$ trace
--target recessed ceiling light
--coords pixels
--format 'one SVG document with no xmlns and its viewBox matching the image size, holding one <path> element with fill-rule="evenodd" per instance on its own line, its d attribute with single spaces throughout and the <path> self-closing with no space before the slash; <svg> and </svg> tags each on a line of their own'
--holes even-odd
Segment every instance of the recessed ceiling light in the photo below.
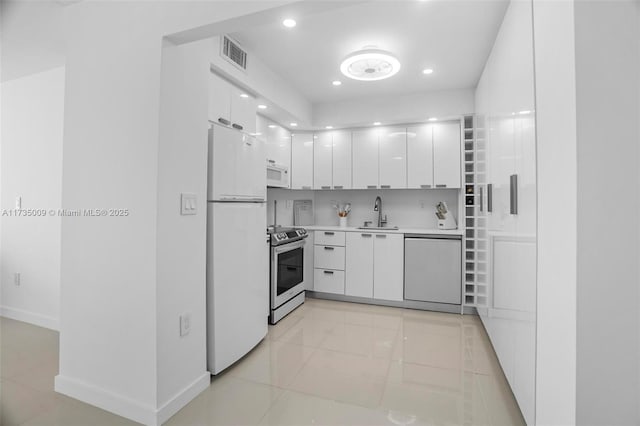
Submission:
<svg viewBox="0 0 640 426">
<path fill-rule="evenodd" d="M 433 73 L 433 69 L 429 68 L 427 68 L 422 71 L 424 73 L 422 74 L 428 75 Z"/>
<path fill-rule="evenodd" d="M 340 86 L 342 83 L 341 81 L 337 80 L 336 80 L 332 82 L 332 85 L 336 86 Z"/>
<path fill-rule="evenodd" d="M 248 98 L 249 96 L 249 95 L 245 93 L 242 93 L 241 92 L 240 97 L 244 98 Z"/>
<path fill-rule="evenodd" d="M 333 129 L 333 126 L 327 126 L 324 128 L 329 129 Z"/>
<path fill-rule="evenodd" d="M 524 115 L 529 114 L 532 112 L 528 110 L 524 110 L 526 111 L 519 111 L 519 113 L 517 114 Z"/>
<path fill-rule="evenodd" d="M 285 27 L 290 28 L 296 27 L 297 23 L 294 19 L 288 18 L 286 19 L 284 19 L 282 23 Z"/>
<path fill-rule="evenodd" d="M 367 48 L 351 54 L 342 62 L 340 68 L 342 73 L 346 76 L 353 79 L 363 81 L 375 81 L 388 78 L 396 74 L 400 68 L 400 61 L 388 52 L 377 49 Z"/>
<path fill-rule="evenodd" d="M 292 122 L 289 124 L 293 127 L 296 127 L 298 124 L 294 122 Z"/>
<path fill-rule="evenodd" d="M 268 128 L 274 129 L 278 126 L 271 124 L 267 126 L 270 127 Z"/>
<path fill-rule="evenodd" d="M 258 107 L 258 109 L 267 109 L 267 106 L 262 104 L 260 104 L 256 107 Z"/>
<path fill-rule="evenodd" d="M 373 125 L 376 126 L 381 125 L 381 122 L 374 122 Z"/>
<path fill-rule="evenodd" d="M 435 117 L 431 117 L 427 120 L 430 121 L 437 121 L 437 118 Z"/>
</svg>

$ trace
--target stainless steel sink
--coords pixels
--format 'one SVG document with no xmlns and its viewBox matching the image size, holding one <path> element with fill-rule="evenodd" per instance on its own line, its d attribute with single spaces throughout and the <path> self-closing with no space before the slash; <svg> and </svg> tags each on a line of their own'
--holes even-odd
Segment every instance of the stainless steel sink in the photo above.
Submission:
<svg viewBox="0 0 640 426">
<path fill-rule="evenodd" d="M 357 227 L 356 229 L 361 230 L 396 230 L 400 229 L 396 226 L 392 227 L 377 227 L 369 226 L 363 227 L 365 226 L 361 227 Z"/>
</svg>

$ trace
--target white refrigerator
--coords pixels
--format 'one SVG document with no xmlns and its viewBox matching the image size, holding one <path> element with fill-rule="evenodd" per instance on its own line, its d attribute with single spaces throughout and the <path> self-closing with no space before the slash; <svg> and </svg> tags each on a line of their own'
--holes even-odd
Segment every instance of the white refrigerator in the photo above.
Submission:
<svg viewBox="0 0 640 426">
<path fill-rule="evenodd" d="M 233 129 L 213 124 L 209 132 L 208 169 L 207 236 L 207 333 L 208 368 L 212 375 L 218 374 L 245 355 L 266 336 L 269 300 L 269 280 L 266 232 L 266 156 L 264 142 Z"/>
</svg>

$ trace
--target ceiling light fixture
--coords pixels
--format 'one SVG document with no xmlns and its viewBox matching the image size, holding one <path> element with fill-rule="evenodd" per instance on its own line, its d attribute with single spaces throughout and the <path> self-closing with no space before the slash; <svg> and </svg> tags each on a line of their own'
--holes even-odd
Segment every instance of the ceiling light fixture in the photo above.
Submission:
<svg viewBox="0 0 640 426">
<path fill-rule="evenodd" d="M 362 50 L 352 53 L 341 63 L 340 70 L 346 76 L 352 79 L 363 81 L 375 81 L 388 78 L 396 74 L 400 68 L 400 61 L 388 52 L 379 49 L 366 47 Z"/>
<path fill-rule="evenodd" d="M 333 126 L 327 126 L 324 128 L 329 129 L 333 129 Z"/>
<path fill-rule="evenodd" d="M 245 93 L 241 93 L 240 96 L 240 97 L 245 98 L 249 98 L 249 95 Z"/>
<path fill-rule="evenodd" d="M 334 80 L 332 83 L 332 85 L 336 86 L 340 86 L 342 83 L 342 82 L 338 80 Z"/>
<path fill-rule="evenodd" d="M 298 124 L 294 122 L 292 122 L 289 124 L 293 127 L 297 127 Z"/>
<path fill-rule="evenodd" d="M 433 69 L 429 68 L 422 70 L 422 72 L 423 74 L 428 75 L 433 73 Z"/>
<path fill-rule="evenodd" d="M 373 124 L 374 126 L 378 126 L 381 125 L 381 122 L 374 122 Z"/>
<path fill-rule="evenodd" d="M 259 104 L 257 107 L 259 108 L 257 109 L 267 109 L 267 106 L 263 104 Z"/>
<path fill-rule="evenodd" d="M 433 121 L 431 122 L 436 121 L 439 120 L 435 117 L 431 117 L 427 120 L 429 121 Z"/>
<path fill-rule="evenodd" d="M 267 126 L 270 127 L 268 128 L 274 129 L 278 126 L 271 124 Z"/>
<path fill-rule="evenodd" d="M 290 28 L 296 27 L 297 23 L 294 19 L 288 18 L 286 19 L 284 19 L 282 23 L 285 27 Z"/>
</svg>

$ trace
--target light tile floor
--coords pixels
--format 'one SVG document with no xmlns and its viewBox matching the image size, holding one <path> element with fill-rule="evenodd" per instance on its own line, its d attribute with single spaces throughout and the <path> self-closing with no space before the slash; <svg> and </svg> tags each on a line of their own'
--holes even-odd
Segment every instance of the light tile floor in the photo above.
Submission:
<svg viewBox="0 0 640 426">
<path fill-rule="evenodd" d="M 213 379 L 210 387 L 168 421 L 167 425 L 522 425 L 523 420 L 479 319 L 474 317 L 311 299 L 307 299 L 306 303 L 275 326 L 270 326 L 267 338 L 237 364 Z M 1 319 L 0 410 L 0 424 L 5 426 L 22 425 L 91 426 L 134 425 L 131 421 L 53 392 L 53 377 L 57 374 L 58 354 L 58 333 L 9 319 Z"/>
</svg>

